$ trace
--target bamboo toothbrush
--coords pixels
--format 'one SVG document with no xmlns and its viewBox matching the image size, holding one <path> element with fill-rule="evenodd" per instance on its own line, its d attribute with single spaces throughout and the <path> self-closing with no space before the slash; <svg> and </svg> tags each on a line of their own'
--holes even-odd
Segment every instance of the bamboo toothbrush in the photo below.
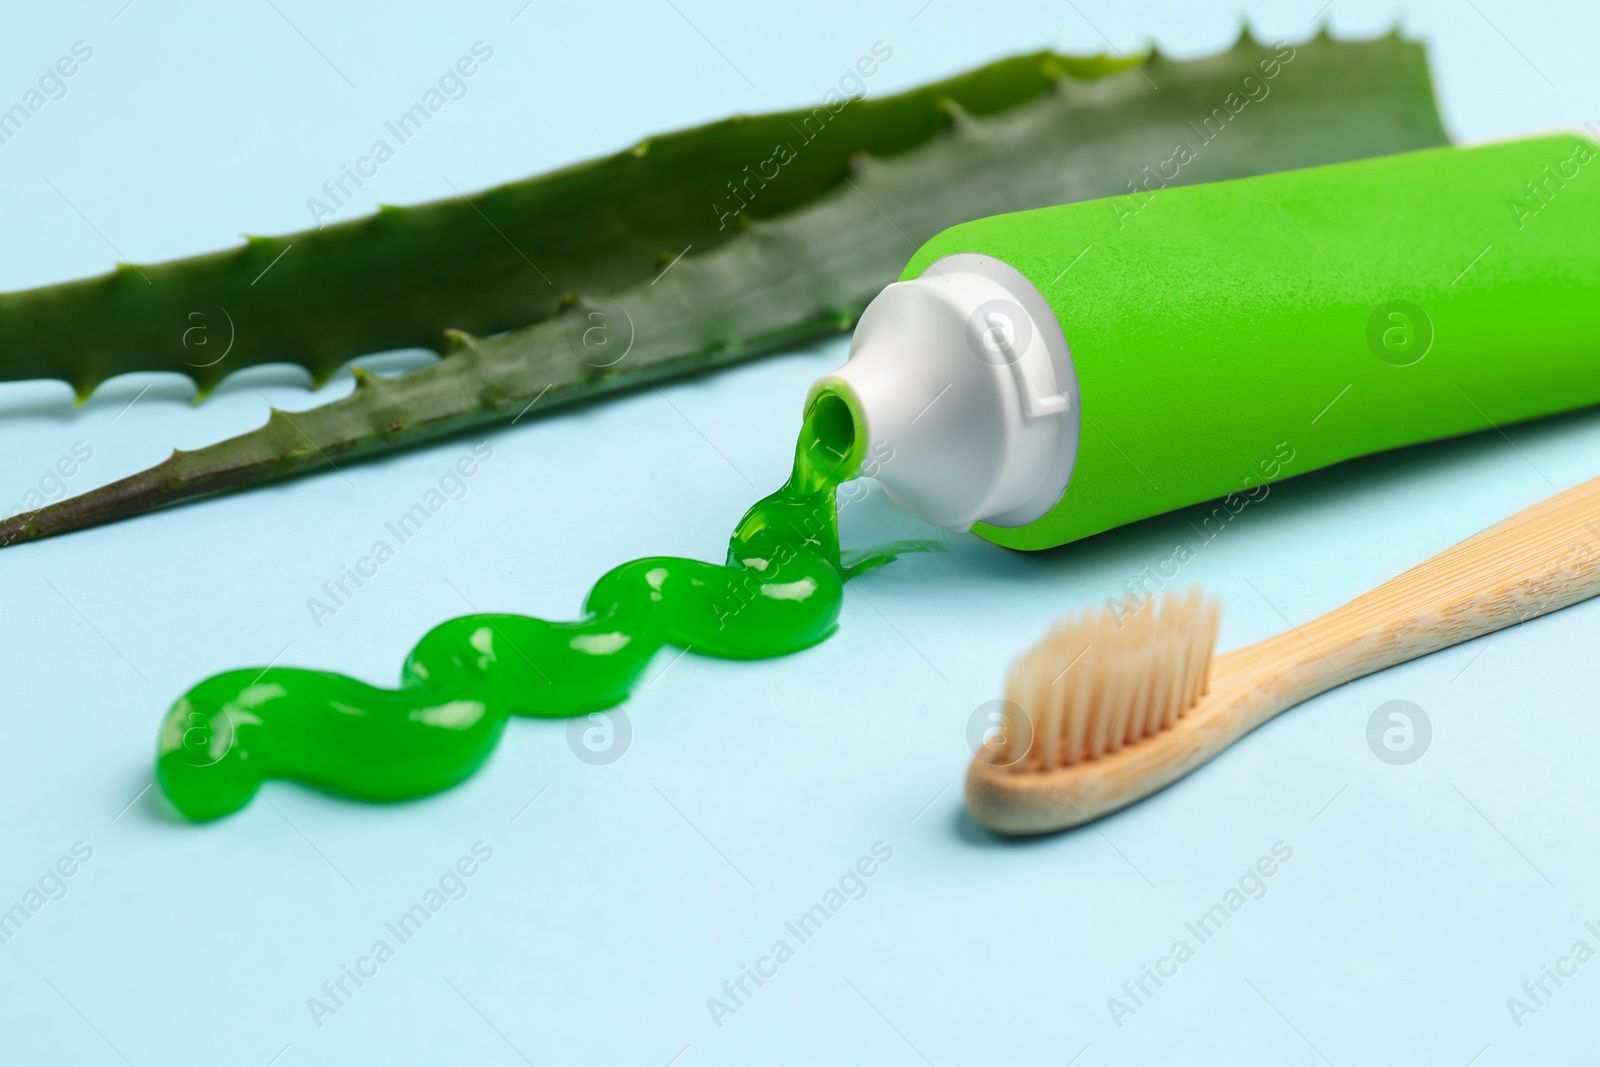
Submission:
<svg viewBox="0 0 1600 1067">
<path fill-rule="evenodd" d="M 1062 622 L 1016 662 L 1008 679 L 1006 721 L 975 757 L 966 779 L 966 802 L 976 821 L 1008 835 L 1045 833 L 1078 825 L 1142 799 L 1184 776 L 1272 717 L 1339 684 L 1562 608 L 1600 593 L 1600 477 L 1531 506 L 1326 614 L 1267 640 L 1212 658 L 1220 610 L 1197 590 L 1097 612 Z"/>
</svg>

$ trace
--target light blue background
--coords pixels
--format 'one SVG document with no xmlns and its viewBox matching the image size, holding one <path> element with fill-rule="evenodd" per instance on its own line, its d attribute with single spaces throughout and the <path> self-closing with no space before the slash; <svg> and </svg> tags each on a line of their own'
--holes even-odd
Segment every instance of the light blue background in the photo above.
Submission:
<svg viewBox="0 0 1600 1067">
<path fill-rule="evenodd" d="M 6 1062 L 83 1064 L 546 1063 L 729 1064 L 1576 1063 L 1599 1050 L 1600 962 L 1591 962 L 1518 1030 L 1505 1002 L 1600 919 L 1595 603 L 1354 683 L 1283 716 L 1174 789 L 1086 831 L 1020 844 L 997 842 L 967 821 L 960 801 L 968 716 L 998 693 L 1007 663 L 1061 613 L 1109 596 L 1192 534 L 1182 513 L 1051 553 L 1023 556 L 920 526 L 876 494 L 845 509 L 846 544 L 942 535 L 947 553 L 909 558 L 852 583 L 839 637 L 803 655 L 755 665 L 668 658 L 626 708 L 635 736 L 622 761 L 597 768 L 573 758 L 564 723 L 514 721 L 485 772 L 446 796 L 372 808 L 275 782 L 242 814 L 199 829 L 178 822 L 147 783 L 157 723 L 174 696 L 216 669 L 279 660 L 393 681 L 405 652 L 431 624 L 474 607 L 570 617 L 591 581 L 616 562 L 655 552 L 718 558 L 735 518 L 785 474 L 804 386 L 844 357 L 843 341 L 486 434 L 495 456 L 454 502 L 320 630 L 304 605 L 479 437 L 0 553 L 0 654 L 7 698 L 0 713 L 0 908 L 12 903 L 79 839 L 94 856 L 0 953 L 0 1042 Z M 685 0 L 615 7 L 550 2 L 342 5 L 98 0 L 9 10 L 0 39 L 0 102 L 8 104 L 79 38 L 95 57 L 0 155 L 1 290 L 54 282 L 306 226 L 306 201 L 476 39 L 496 49 L 469 89 L 373 179 L 352 211 L 484 188 L 729 113 L 810 104 L 880 38 L 895 50 L 869 91 L 884 94 L 1021 50 L 1160 47 L 1181 57 L 1215 52 L 1238 33 L 1238 3 L 815 2 L 768 9 Z M 1225 603 L 1224 649 L 1319 614 L 1510 512 L 1600 472 L 1600 416 L 1585 414 L 1362 462 L 1277 486 L 1183 570 Z M 1446 122 L 1459 139 L 1479 139 L 1600 120 L 1599 17 L 1576 3 L 1446 0 L 1400 6 L 1340 0 L 1326 17 L 1347 36 L 1404 27 L 1428 40 Z M 59 383 L 0 387 L 1 488 L 8 506 L 80 439 L 95 455 L 68 484 L 75 493 L 259 424 L 268 401 L 305 408 L 349 389 L 348 374 L 311 397 L 298 370 L 243 374 L 197 408 L 178 379 L 124 378 L 73 410 Z M 455 900 L 319 1030 L 305 1006 L 456 860 L 481 839 L 495 854 Z M 869 885 L 719 1030 L 705 1003 L 880 840 L 895 851 Z M 1115 1027 L 1105 1005 L 1279 840 L 1294 859 L 1136 1015 Z M 1427 709 L 1435 739 L 1420 763 L 1389 767 L 1367 749 L 1364 726 L 1378 704 L 1400 697 Z M 1304 39 L 1322 0 L 1244 4 L 1260 37 Z"/>
</svg>

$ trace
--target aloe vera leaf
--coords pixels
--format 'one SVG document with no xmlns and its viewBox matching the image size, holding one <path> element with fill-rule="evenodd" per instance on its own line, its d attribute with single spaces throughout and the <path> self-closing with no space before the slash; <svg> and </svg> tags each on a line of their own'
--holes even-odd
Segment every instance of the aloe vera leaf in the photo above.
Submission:
<svg viewBox="0 0 1600 1067">
<path fill-rule="evenodd" d="M 490 340 L 453 331 L 455 347 L 441 362 L 388 379 L 358 372 L 356 390 L 344 399 L 292 416 L 273 410 L 266 426 L 215 445 L 175 455 L 147 471 L 0 524 L 0 545 L 65 532 L 214 492 L 260 483 L 499 419 L 516 418 L 673 376 L 700 371 L 845 329 L 881 286 L 894 279 L 915 246 L 951 224 L 993 213 L 1122 192 L 1147 166 L 1170 157 L 1177 138 L 1196 149 L 1177 181 L 1215 180 L 1445 143 L 1420 46 L 1393 36 L 1365 42 L 1335 42 L 1323 36 L 1301 45 L 1259 99 L 1204 145 L 1189 124 L 1211 114 L 1273 50 L 1246 40 L 1214 58 L 1178 62 L 1152 56 L 1142 67 L 1089 82 L 1058 75 L 1044 58 L 1032 60 L 1056 78 L 1048 92 L 1028 103 L 982 119 L 945 103 L 949 123 L 940 135 L 921 147 L 886 158 L 857 156 L 842 182 L 801 209 L 754 223 L 707 255 L 686 256 L 666 272 L 601 302 L 581 297 L 542 322 Z M 617 347 L 632 341 L 625 358 L 609 367 Z"/>
<path fill-rule="evenodd" d="M 771 155 L 775 144 L 811 131 L 815 139 L 747 204 L 751 219 L 781 214 L 837 184 L 854 154 L 893 155 L 930 140 L 944 125 L 938 101 L 948 98 L 974 114 L 994 113 L 1038 96 L 1053 80 L 1042 55 L 1010 58 L 923 88 L 828 110 L 798 110 L 729 120 L 649 139 L 625 151 L 474 195 L 404 208 L 386 207 L 363 219 L 278 237 L 252 237 L 232 250 L 164 264 L 121 267 L 101 277 L 0 296 L 0 380 L 62 379 L 84 398 L 106 377 L 131 371 L 175 371 L 192 377 L 204 395 L 231 371 L 266 362 L 299 363 L 318 384 L 355 356 L 407 347 L 442 349 L 447 328 L 487 335 L 522 327 L 552 316 L 569 293 L 611 293 L 654 276 L 666 256 L 690 247 L 706 253 L 738 233 L 713 205 L 738 209 L 728 186 Z M 234 345 L 221 363 L 183 345 L 196 311 L 222 323 L 224 309 L 233 324 Z M 1050 62 L 1075 76 L 1091 77 L 1125 66 L 1121 61 L 1056 57 Z"/>
</svg>

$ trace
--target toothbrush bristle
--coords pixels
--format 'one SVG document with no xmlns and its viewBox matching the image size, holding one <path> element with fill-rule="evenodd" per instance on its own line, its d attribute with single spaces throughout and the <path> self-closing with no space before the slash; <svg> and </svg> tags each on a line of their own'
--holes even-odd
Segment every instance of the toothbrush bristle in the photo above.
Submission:
<svg viewBox="0 0 1600 1067">
<path fill-rule="evenodd" d="M 1004 727 L 984 751 L 986 760 L 1019 771 L 1045 771 L 1103 757 L 1171 726 L 1204 695 L 1220 619 L 1220 605 L 1194 588 L 1182 597 L 1169 591 L 1159 599 L 1131 600 L 1062 621 L 1014 664 L 1007 681 Z"/>
</svg>

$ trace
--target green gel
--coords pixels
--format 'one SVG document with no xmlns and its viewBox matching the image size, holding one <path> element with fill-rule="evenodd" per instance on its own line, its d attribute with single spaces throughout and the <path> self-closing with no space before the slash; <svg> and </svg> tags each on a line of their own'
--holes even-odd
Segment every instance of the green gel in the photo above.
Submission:
<svg viewBox="0 0 1600 1067">
<path fill-rule="evenodd" d="M 488 759 L 510 714 L 554 718 L 602 710 L 624 701 L 654 655 L 667 644 L 730 660 L 772 657 L 799 651 L 827 638 L 837 628 L 845 578 L 915 546 L 890 546 L 847 568 L 840 562 L 835 489 L 859 471 L 865 444 L 854 409 L 843 396 L 824 391 L 808 407 L 788 483 L 749 509 L 730 538 L 726 566 L 666 556 L 638 559 L 612 569 L 591 589 L 580 621 L 559 623 L 511 614 L 477 614 L 449 620 L 428 632 L 406 658 L 397 690 L 378 687 L 335 673 L 284 667 L 228 671 L 203 681 L 174 703 L 161 728 L 155 778 L 178 810 L 195 821 L 216 818 L 244 807 L 265 778 L 288 778 L 364 800 L 391 801 L 426 795 L 463 781 Z"/>
</svg>

